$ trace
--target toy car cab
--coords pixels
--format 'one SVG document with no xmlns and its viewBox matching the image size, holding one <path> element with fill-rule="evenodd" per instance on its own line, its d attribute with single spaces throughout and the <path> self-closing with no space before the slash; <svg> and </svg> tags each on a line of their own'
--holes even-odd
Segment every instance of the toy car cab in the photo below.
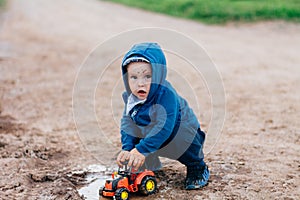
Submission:
<svg viewBox="0 0 300 200">
<path fill-rule="evenodd" d="M 106 197 L 111 197 L 116 200 L 128 200 L 130 195 L 130 192 L 138 192 L 144 195 L 149 195 L 154 194 L 157 190 L 157 183 L 154 172 L 149 170 L 145 170 L 145 171 L 139 173 L 135 173 L 133 172 L 131 166 L 129 169 L 126 163 L 123 168 L 119 168 L 118 170 L 119 171 L 112 174 L 112 179 L 106 180 L 105 185 L 104 187 L 100 188 L 99 192 L 100 198 L 101 196 Z"/>
</svg>

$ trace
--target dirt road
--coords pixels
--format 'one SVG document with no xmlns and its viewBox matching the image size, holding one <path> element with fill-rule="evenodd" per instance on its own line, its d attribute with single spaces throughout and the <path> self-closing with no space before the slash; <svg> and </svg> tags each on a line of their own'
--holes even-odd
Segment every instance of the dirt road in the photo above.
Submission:
<svg viewBox="0 0 300 200">
<path fill-rule="evenodd" d="M 221 137 L 218 143 L 206 159 L 212 173 L 209 185 L 201 191 L 183 191 L 184 167 L 177 163 L 166 160 L 164 169 L 165 175 L 160 176 L 159 193 L 145 199 L 300 199 L 300 128 L 299 124 L 300 114 L 300 70 L 299 66 L 300 62 L 300 25 L 283 22 L 267 22 L 251 24 L 234 24 L 223 26 L 212 26 L 129 8 L 105 2 L 93 0 L 11 0 L 1 19 L 0 56 L 0 199 L 82 199 L 76 190 L 84 181 L 85 173 L 73 174 L 77 170 L 83 170 L 91 164 L 99 164 L 87 150 L 78 136 L 72 113 L 72 93 L 77 71 L 85 58 L 94 47 L 108 38 L 123 31 L 141 27 L 161 27 L 175 30 L 185 34 L 204 46 L 221 73 L 226 93 L 226 118 Z M 208 112 L 204 109 L 200 119 L 205 130 L 210 120 Z M 107 128 L 113 126 L 108 123 Z"/>
</svg>

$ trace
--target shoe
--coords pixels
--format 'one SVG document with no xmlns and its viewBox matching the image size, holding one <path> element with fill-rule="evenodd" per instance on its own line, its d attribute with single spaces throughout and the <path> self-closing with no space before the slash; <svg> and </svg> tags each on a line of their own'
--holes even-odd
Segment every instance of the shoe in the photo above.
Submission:
<svg viewBox="0 0 300 200">
<path fill-rule="evenodd" d="M 187 176 L 185 182 L 185 189 L 188 190 L 199 189 L 207 185 L 210 175 L 207 165 L 200 166 L 196 165 L 198 166 L 188 166 L 187 169 Z"/>
</svg>

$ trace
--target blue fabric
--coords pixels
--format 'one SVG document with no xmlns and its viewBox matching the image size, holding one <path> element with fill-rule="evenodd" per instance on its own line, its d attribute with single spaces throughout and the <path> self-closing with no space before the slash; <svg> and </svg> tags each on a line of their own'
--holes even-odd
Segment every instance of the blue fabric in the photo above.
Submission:
<svg viewBox="0 0 300 200">
<path fill-rule="evenodd" d="M 186 101 L 186 100 L 179 96 L 172 86 L 166 79 L 167 73 L 166 60 L 163 52 L 159 45 L 155 43 L 141 43 L 133 46 L 129 52 L 124 56 L 122 64 L 123 81 L 126 90 L 123 94 L 123 98 L 125 103 L 125 109 L 127 101 L 128 97 L 131 93 L 128 83 L 127 72 L 127 66 L 124 65 L 124 61 L 133 56 L 139 56 L 149 60 L 152 68 L 152 81 L 150 91 L 146 101 L 142 104 L 137 105 L 126 115 L 125 110 L 121 120 L 121 135 L 122 149 L 130 151 L 134 148 L 146 156 L 157 152 L 162 149 L 161 154 L 164 154 L 174 159 L 178 159 L 186 165 L 188 161 L 197 162 L 201 162 L 203 158 L 202 148 L 205 136 L 199 134 L 200 125 L 194 113 Z M 174 143 L 172 140 L 174 137 Z"/>
</svg>

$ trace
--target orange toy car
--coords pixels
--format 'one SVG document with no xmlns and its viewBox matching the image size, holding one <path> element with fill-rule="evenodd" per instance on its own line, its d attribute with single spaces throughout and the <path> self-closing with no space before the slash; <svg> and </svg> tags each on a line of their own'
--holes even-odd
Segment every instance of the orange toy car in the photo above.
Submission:
<svg viewBox="0 0 300 200">
<path fill-rule="evenodd" d="M 128 200 L 129 198 L 130 192 L 138 192 L 142 194 L 147 195 L 154 194 L 157 190 L 157 182 L 153 171 L 147 170 L 144 171 L 139 173 L 135 173 L 133 172 L 131 166 L 129 169 L 126 163 L 123 168 L 119 168 L 118 170 L 119 171 L 112 174 L 112 179 L 106 180 L 105 185 L 104 187 L 100 188 L 99 193 L 100 196 L 107 197 L 113 197 L 113 199 L 118 200 Z"/>
</svg>

